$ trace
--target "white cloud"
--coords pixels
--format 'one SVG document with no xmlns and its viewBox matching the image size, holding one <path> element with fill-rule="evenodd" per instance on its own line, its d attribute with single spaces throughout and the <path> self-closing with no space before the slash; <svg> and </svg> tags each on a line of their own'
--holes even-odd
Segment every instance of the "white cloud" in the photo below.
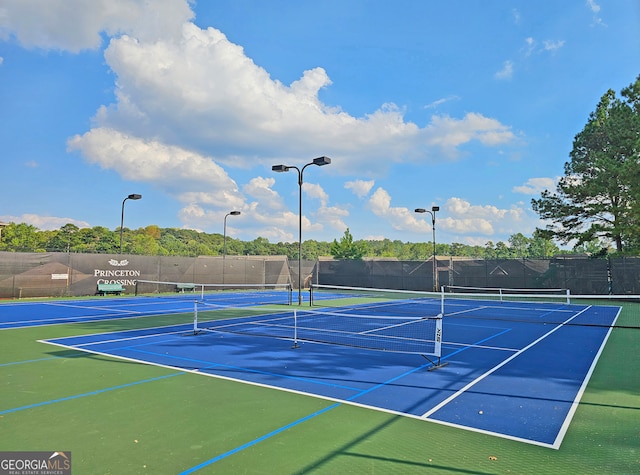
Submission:
<svg viewBox="0 0 640 475">
<path fill-rule="evenodd" d="M 515 25 L 516 24 L 520 24 L 521 20 L 521 16 L 519 11 L 518 10 L 514 8 L 513 10 L 512 8 L 512 13 Z"/>
<path fill-rule="evenodd" d="M 586 3 L 593 13 L 597 14 L 599 13 L 601 8 L 595 1 L 596 0 L 586 0 Z"/>
<path fill-rule="evenodd" d="M 502 80 L 507 80 L 512 78 L 514 70 L 514 62 L 508 60 L 503 63 L 503 68 L 495 73 L 495 78 Z"/>
<path fill-rule="evenodd" d="M 348 210 L 337 206 L 330 207 L 320 207 L 316 213 L 318 221 L 326 224 L 331 228 L 340 232 L 344 232 L 348 226 L 345 222 L 344 219 L 349 216 Z"/>
<path fill-rule="evenodd" d="M 530 195 L 536 195 L 541 193 L 545 190 L 554 190 L 556 186 L 558 179 L 556 179 L 545 177 L 538 178 L 531 178 L 523 185 L 513 187 L 513 192 L 525 194 Z"/>
<path fill-rule="evenodd" d="M 175 146 L 169 146 L 153 140 L 146 141 L 136 137 L 128 136 L 121 132 L 105 128 L 96 128 L 81 136 L 77 135 L 68 140 L 68 149 L 80 151 L 90 162 L 104 169 L 114 170 L 128 181 L 150 183 L 186 205 L 184 209 L 180 212 L 179 216 L 183 223 L 192 228 L 201 228 L 220 220 L 220 213 L 230 209 L 242 208 L 244 200 L 236 184 L 221 167 L 209 158 Z"/>
<path fill-rule="evenodd" d="M 436 226 L 440 233 L 446 233 L 448 242 L 458 242 L 470 244 L 475 244 L 480 241 L 485 244 L 492 235 L 509 235 L 519 232 L 527 233 L 532 232 L 539 223 L 538 219 L 522 206 L 512 206 L 509 210 L 490 205 L 475 205 L 461 198 L 454 197 L 447 200 L 436 215 Z M 432 233 L 432 218 L 430 214 L 416 214 L 408 208 L 391 206 L 392 199 L 388 192 L 382 188 L 378 188 L 370 198 L 369 207 L 376 216 L 387 221 L 393 229 L 415 233 Z"/>
<path fill-rule="evenodd" d="M 310 198 L 314 198 L 319 200 L 324 207 L 326 205 L 329 199 L 328 195 L 321 186 L 317 184 L 308 183 L 304 182 L 302 186 L 303 193 Z"/>
<path fill-rule="evenodd" d="M 593 21 L 595 25 L 598 25 L 606 27 L 607 25 L 605 24 L 600 16 L 600 13 L 601 9 L 600 5 L 595 2 L 595 0 L 586 0 L 586 4 L 593 14 Z"/>
<path fill-rule="evenodd" d="M 468 242 L 469 237 L 477 236 L 508 235 L 519 232 L 526 233 L 532 232 L 539 220 L 526 209 L 521 206 L 514 205 L 507 209 L 499 208 L 492 205 L 474 205 L 466 200 L 456 197 L 449 198 L 443 208 L 443 216 L 447 217 L 440 220 L 442 227 L 455 234 L 460 234 L 463 241 Z"/>
<path fill-rule="evenodd" d="M 427 224 L 422 220 L 417 218 L 414 212 L 405 207 L 391 207 L 391 197 L 387 191 L 382 188 L 378 188 L 372 195 L 369 201 L 369 207 L 376 216 L 386 219 L 390 226 L 397 230 L 409 230 L 415 232 L 425 232 L 431 230 L 431 224 Z"/>
<path fill-rule="evenodd" d="M 350 181 L 345 183 L 344 187 L 351 190 L 354 194 L 360 198 L 362 198 L 368 194 L 374 185 L 375 181 L 371 180 L 366 181 L 364 180 L 356 180 Z"/>
<path fill-rule="evenodd" d="M 0 222 L 9 223 L 24 223 L 33 226 L 42 231 L 51 230 L 57 230 L 67 224 L 73 224 L 80 228 L 88 228 L 92 226 L 85 221 L 64 217 L 43 216 L 32 214 L 24 214 L 20 216 L 4 215 L 0 216 Z"/>
<path fill-rule="evenodd" d="M 268 72 L 248 58 L 241 47 L 232 43 L 219 31 L 213 28 L 203 30 L 190 23 L 185 23 L 180 41 L 164 40 L 148 43 L 129 36 L 112 40 L 105 53 L 106 60 L 117 76 L 116 103 L 100 109 L 95 119 L 97 126 L 115 129 L 146 139 L 150 138 L 190 149 L 196 148 L 203 154 L 216 149 L 216 162 L 236 167 L 270 163 L 275 157 L 288 162 L 307 155 L 308 150 L 321 150 L 329 156 L 340 157 L 331 166 L 338 173 L 366 169 L 372 174 L 384 173 L 384 167 L 369 167 L 372 161 L 389 164 L 393 162 L 429 160 L 433 156 L 443 157 L 440 147 L 445 148 L 444 156 L 455 158 L 456 148 L 475 139 L 489 147 L 515 139 L 508 126 L 478 113 L 470 113 L 461 119 L 435 115 L 424 129 L 405 120 L 401 109 L 393 104 L 384 104 L 379 109 L 360 118 L 356 118 L 334 107 L 327 107 L 318 97 L 319 91 L 332 83 L 326 72 L 320 67 L 305 71 L 300 79 L 287 86 L 269 76 Z"/>
<path fill-rule="evenodd" d="M 425 109 L 437 108 L 439 106 L 443 104 L 451 101 L 455 101 L 461 99 L 459 98 L 461 97 L 454 95 L 443 98 L 442 98 L 424 106 Z"/>
<path fill-rule="evenodd" d="M 178 215 L 184 226 L 199 230 L 221 222 L 220 214 L 232 209 L 255 212 L 256 233 L 269 237 L 289 235 L 297 228 L 297 213 L 285 213 L 283 201 L 273 189 L 274 182 L 260 177 L 248 178 L 241 191 L 224 167 L 251 169 L 280 162 L 295 164 L 312 149 L 333 157 L 332 173 L 380 176 L 395 162 L 415 162 L 459 158 L 461 146 L 473 141 L 490 148 L 517 140 L 510 126 L 475 111 L 458 118 L 435 114 L 423 128 L 405 119 L 403 108 L 389 102 L 358 118 L 320 101 L 319 92 L 333 83 L 324 69 L 320 66 L 304 71 L 290 86 L 272 78 L 267 70 L 255 64 L 242 49 L 215 28 L 202 29 L 189 21 L 194 17 L 187 0 L 160 0 L 152 3 L 145 0 L 53 0 L 46 2 L 31 0 L 6 0 L 0 22 L 0 38 L 15 36 L 24 46 L 75 51 L 100 47 L 102 35 L 111 37 L 103 56 L 115 75 L 115 102 L 98 108 L 91 130 L 68 140 L 68 149 L 80 152 L 87 162 L 117 172 L 124 180 L 148 183 L 180 201 L 184 207 Z M 338 228 L 344 225 L 346 210 L 329 204 L 329 197 L 319 185 L 305 184 L 305 194 L 320 201 L 320 211 L 314 216 L 327 222 L 313 222 L 304 216 L 304 229 L 320 229 L 324 224 Z M 344 185 L 362 198 L 373 189 L 374 180 L 355 180 Z M 401 227 L 403 219 L 420 226 L 413 214 L 392 209 L 387 211 Z"/>
<path fill-rule="evenodd" d="M 186 0 L 116 0 L 3 0 L 0 15 L 0 39 L 6 39 L 13 35 L 24 47 L 63 50 L 77 52 L 86 49 L 97 49 L 102 43 L 102 33 L 112 36 L 125 33 L 134 35 L 138 38 L 152 41 L 161 37 L 178 36 L 183 23 L 193 18 L 193 14 Z"/>
<path fill-rule="evenodd" d="M 546 40 L 544 41 L 543 42 L 543 50 L 546 51 L 554 52 L 558 50 L 564 46 L 565 42 L 564 40 L 553 41 L 551 40 Z"/>
<path fill-rule="evenodd" d="M 284 204 L 281 198 L 272 188 L 275 183 L 275 178 L 269 178 L 257 177 L 252 179 L 251 179 L 249 183 L 243 186 L 243 191 L 252 198 L 257 199 L 261 206 L 276 210 L 281 210 L 285 209 Z"/>
<path fill-rule="evenodd" d="M 531 37 L 527 37 L 526 39 L 525 37 L 525 43 L 526 45 L 524 49 L 524 54 L 525 56 L 529 56 L 534 52 L 536 45 L 536 44 L 535 40 Z"/>
<path fill-rule="evenodd" d="M 68 149 L 82 152 L 89 162 L 99 165 L 101 168 L 114 170 L 127 180 L 153 183 L 171 194 L 178 196 L 196 192 L 215 193 L 219 199 L 224 195 L 230 196 L 238 193 L 236 184 L 219 165 L 209 158 L 182 148 L 151 140 L 146 140 L 111 129 L 103 128 L 96 128 L 82 135 L 77 135 L 68 140 Z M 212 192 L 212 188 L 218 191 Z"/>
<path fill-rule="evenodd" d="M 527 37 L 525 40 L 526 45 L 523 49 L 524 56 L 529 56 L 534 53 L 538 53 L 538 54 L 546 52 L 554 53 L 560 49 L 565 45 L 565 40 L 543 40 L 541 47 L 535 39 L 531 37 Z"/>
<path fill-rule="evenodd" d="M 502 124 L 497 120 L 489 118 L 477 113 L 467 113 L 464 118 L 460 120 L 445 116 L 436 116 L 432 117 L 432 121 L 428 128 L 431 136 L 430 141 L 431 145 L 438 145 L 443 149 L 454 153 L 457 147 L 473 140 L 477 140 L 483 144 L 489 146 L 493 146 L 508 143 L 515 140 L 515 136 L 509 127 Z"/>
</svg>

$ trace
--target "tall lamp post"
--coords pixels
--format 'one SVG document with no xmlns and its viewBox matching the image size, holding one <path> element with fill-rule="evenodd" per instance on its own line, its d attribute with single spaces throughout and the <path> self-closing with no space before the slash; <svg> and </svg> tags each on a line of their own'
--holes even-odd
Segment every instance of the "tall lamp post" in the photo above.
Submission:
<svg viewBox="0 0 640 475">
<path fill-rule="evenodd" d="M 120 254 L 122 254 L 123 250 L 123 233 L 124 213 L 124 209 L 125 203 L 128 199 L 133 200 L 138 200 L 142 198 L 142 195 L 138 194 L 130 194 L 123 200 L 122 205 L 121 215 L 120 232 Z"/>
<path fill-rule="evenodd" d="M 227 258 L 226 257 L 226 229 L 227 217 L 230 216 L 237 216 L 241 214 L 241 212 L 239 211 L 232 211 L 228 213 L 227 213 L 224 218 L 223 241 L 223 259 Z"/>
<path fill-rule="evenodd" d="M 331 158 L 324 156 L 313 159 L 313 161 L 306 164 L 301 169 L 296 166 L 278 165 L 272 166 L 272 171 L 279 172 L 286 172 L 294 168 L 298 173 L 299 197 L 299 239 L 298 274 L 298 304 L 302 306 L 302 280 L 301 271 L 302 249 L 302 196 L 303 174 L 306 168 L 311 165 L 323 166 L 331 163 Z"/>
<path fill-rule="evenodd" d="M 439 211 L 439 206 L 432 206 L 431 210 L 427 210 L 423 208 L 419 208 L 415 209 L 415 213 L 430 213 L 432 220 L 433 244 L 433 281 L 434 291 L 437 292 L 438 290 L 438 279 L 436 257 L 436 243 L 435 232 L 436 212 Z"/>
<path fill-rule="evenodd" d="M 239 211 L 232 211 L 228 213 L 227 213 L 224 218 L 223 235 L 223 262 L 222 277 L 223 285 L 225 282 L 225 271 L 226 251 L 226 235 L 227 217 L 230 216 L 237 216 L 241 214 L 241 212 Z"/>
</svg>

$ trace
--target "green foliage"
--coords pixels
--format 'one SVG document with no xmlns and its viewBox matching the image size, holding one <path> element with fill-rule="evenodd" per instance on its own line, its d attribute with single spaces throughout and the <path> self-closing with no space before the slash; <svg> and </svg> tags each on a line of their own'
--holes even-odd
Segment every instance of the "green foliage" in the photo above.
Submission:
<svg viewBox="0 0 640 475">
<path fill-rule="evenodd" d="M 595 111 L 591 113 L 585 127 L 575 138 L 570 156 L 571 160 L 565 164 L 564 176 L 560 180 L 554 193 L 546 189 L 539 199 L 532 200 L 533 209 L 544 219 L 551 222 L 546 229 L 547 233 L 565 243 L 574 242 L 578 245 L 598 239 L 604 239 L 612 243 L 618 252 L 638 248 L 640 237 L 640 75 L 634 83 L 622 91 L 622 99 L 616 97 L 615 92 L 610 90 L 602 97 Z"/>
<path fill-rule="evenodd" d="M 339 242 L 334 239 L 330 249 L 331 255 L 336 259 L 354 259 L 358 260 L 363 258 L 367 251 L 366 245 L 362 241 L 354 242 L 353 237 L 350 232 L 349 227 L 345 231 L 343 236 Z"/>
<path fill-rule="evenodd" d="M 32 225 L 11 223 L 1 230 L 0 251 L 19 252 L 46 252 L 103 253 L 116 254 L 120 252 L 120 228 L 113 231 L 101 226 L 81 229 L 72 224 L 66 224 L 58 230 L 40 231 Z M 178 256 L 223 255 L 223 236 L 219 234 L 209 234 L 187 229 L 165 228 L 152 225 L 135 230 L 123 228 L 123 253 L 143 255 L 169 255 Z M 408 243 L 397 240 L 355 240 L 347 228 L 341 239 L 331 243 L 309 240 L 302 243 L 302 259 L 314 260 L 321 256 L 332 256 L 339 259 L 388 258 L 410 261 L 425 260 L 433 254 L 433 242 Z M 538 230 L 529 238 L 519 233 L 510 237 L 507 243 L 489 241 L 484 246 L 474 246 L 458 243 L 436 243 L 436 254 L 442 256 L 461 256 L 490 259 L 501 258 L 548 258 L 561 252 L 544 230 Z M 271 243 L 261 236 L 251 241 L 243 241 L 227 237 L 226 244 L 227 255 L 285 255 L 292 260 L 298 258 L 299 242 Z M 576 247 L 575 252 L 594 253 L 607 246 L 597 239 Z"/>
<path fill-rule="evenodd" d="M 40 252 L 44 251 L 44 242 L 42 242 L 42 237 L 35 226 L 29 225 L 22 223 L 11 223 L 2 229 L 2 240 L 0 243 L 0 250 L 19 252 Z"/>
</svg>

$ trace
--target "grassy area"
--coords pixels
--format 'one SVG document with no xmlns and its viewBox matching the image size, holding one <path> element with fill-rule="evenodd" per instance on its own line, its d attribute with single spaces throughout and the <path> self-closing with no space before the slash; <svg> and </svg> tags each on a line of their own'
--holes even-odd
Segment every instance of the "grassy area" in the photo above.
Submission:
<svg viewBox="0 0 640 475">
<path fill-rule="evenodd" d="M 345 474 L 427 473 L 442 474 L 628 474 L 640 472 L 640 362 L 638 329 L 614 329 L 560 450 L 550 449 L 297 394 L 64 349 L 37 342 L 41 339 L 191 321 L 190 314 L 40 327 L 0 331 L 0 451 L 46 450 L 71 451 L 74 474 L 177 474 L 205 464 L 194 473 L 292 474 L 296 473 Z"/>
</svg>

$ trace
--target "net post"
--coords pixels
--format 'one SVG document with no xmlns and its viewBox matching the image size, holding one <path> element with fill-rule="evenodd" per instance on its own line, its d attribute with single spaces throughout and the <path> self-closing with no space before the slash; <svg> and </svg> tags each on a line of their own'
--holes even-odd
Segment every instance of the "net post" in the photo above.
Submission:
<svg viewBox="0 0 640 475">
<path fill-rule="evenodd" d="M 313 306 L 313 283 L 310 283 L 309 290 L 309 305 L 310 307 Z"/>
<path fill-rule="evenodd" d="M 197 300 L 194 300 L 194 318 L 193 329 L 194 335 L 198 333 L 198 324 L 197 326 L 198 318 L 198 309 Z"/>
<path fill-rule="evenodd" d="M 434 341 L 434 354 L 438 359 L 441 357 L 442 335 L 442 326 L 443 315 L 441 314 L 436 317 L 436 329 Z"/>
<path fill-rule="evenodd" d="M 445 298 L 444 285 L 441 289 L 441 310 L 440 315 L 443 316 L 444 316 L 445 312 Z"/>
<path fill-rule="evenodd" d="M 570 289 L 568 289 L 566 290 L 567 304 L 570 304 L 571 303 L 570 294 Z"/>
<path fill-rule="evenodd" d="M 299 348 L 297 336 L 297 311 L 295 308 L 293 311 L 294 324 L 294 328 L 293 343 L 292 349 L 296 349 Z"/>
<path fill-rule="evenodd" d="M 421 355 L 431 363 L 431 365 L 428 369 L 428 371 L 433 371 L 444 367 L 448 365 L 448 362 L 442 362 L 441 357 L 442 335 L 442 326 L 443 315 L 441 314 L 436 317 L 436 332 L 434 340 L 434 352 L 432 356 L 436 359 L 433 359 L 426 355 Z"/>
</svg>

